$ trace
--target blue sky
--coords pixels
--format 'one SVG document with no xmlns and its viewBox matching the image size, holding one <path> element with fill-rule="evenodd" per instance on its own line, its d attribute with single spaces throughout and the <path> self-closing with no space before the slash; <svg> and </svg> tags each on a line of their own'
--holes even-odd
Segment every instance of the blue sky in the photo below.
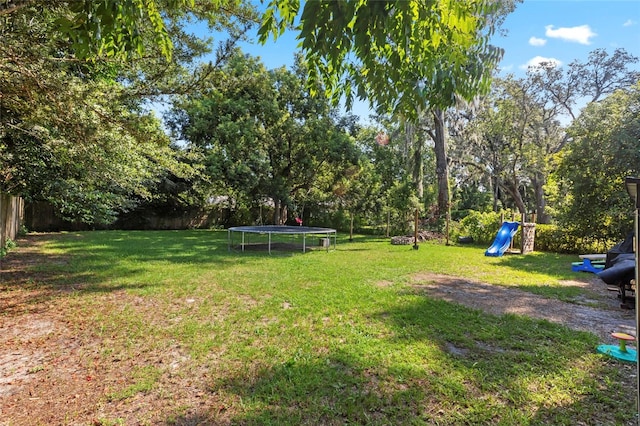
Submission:
<svg viewBox="0 0 640 426">
<path fill-rule="evenodd" d="M 519 4 L 514 12 L 508 16 L 502 28 L 508 32 L 506 36 L 495 35 L 494 44 L 503 48 L 505 52 L 500 67 L 503 73 L 512 73 L 518 76 L 523 76 L 528 64 L 538 61 L 554 61 L 562 65 L 566 65 L 576 60 L 587 62 L 589 52 L 601 47 L 612 53 L 617 48 L 623 48 L 632 55 L 640 58 L 640 0 L 526 0 Z M 275 42 L 271 41 L 264 45 L 246 43 L 241 45 L 244 52 L 261 58 L 266 67 L 270 69 L 292 64 L 297 44 L 294 32 L 287 32 Z M 358 102 L 352 112 L 366 119 L 369 113 L 366 103 Z M 636 64 L 639 70 L 640 64 Z"/>
<path fill-rule="evenodd" d="M 555 61 L 565 66 L 575 60 L 586 62 L 589 52 L 601 47 L 612 53 L 617 48 L 623 48 L 636 57 L 640 57 L 640 0 L 524 0 L 514 12 L 507 17 L 503 26 L 508 32 L 507 37 L 496 37 L 493 42 L 506 50 L 500 67 L 503 71 L 519 75 L 523 74 L 527 64 L 541 59 Z"/>
</svg>

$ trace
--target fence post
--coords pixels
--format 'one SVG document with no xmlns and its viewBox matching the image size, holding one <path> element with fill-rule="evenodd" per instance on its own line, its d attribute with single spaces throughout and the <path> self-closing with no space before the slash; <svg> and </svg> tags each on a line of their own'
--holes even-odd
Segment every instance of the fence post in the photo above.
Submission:
<svg viewBox="0 0 640 426">
<path fill-rule="evenodd" d="M 415 213 L 414 224 L 414 244 L 413 249 L 417 250 L 419 248 L 418 243 L 418 236 L 419 216 L 419 211 L 416 207 Z"/>
<path fill-rule="evenodd" d="M 8 239 L 15 239 L 20 231 L 20 227 L 24 218 L 24 203 L 22 198 L 13 196 L 2 192 L 0 192 L 0 249 L 5 247 Z"/>
<path fill-rule="evenodd" d="M 6 242 L 6 238 L 7 224 L 8 218 L 6 212 L 5 214 L 6 209 L 5 205 L 7 204 L 6 197 L 5 193 L 0 192 L 0 250 L 4 249 Z"/>
</svg>

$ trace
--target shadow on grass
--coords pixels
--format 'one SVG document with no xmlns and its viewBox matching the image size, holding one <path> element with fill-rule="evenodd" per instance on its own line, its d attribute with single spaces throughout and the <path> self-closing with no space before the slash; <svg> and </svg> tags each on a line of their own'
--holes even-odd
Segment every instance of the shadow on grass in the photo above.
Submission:
<svg viewBox="0 0 640 426">
<path fill-rule="evenodd" d="M 363 235 L 359 234 L 355 235 L 350 239 L 348 235 L 341 235 L 337 240 L 345 244 L 352 243 L 375 242 L 385 242 L 390 243 L 390 238 L 372 235 Z"/>
<path fill-rule="evenodd" d="M 521 424 L 624 424 L 633 418 L 628 409 L 634 398 L 619 385 L 623 380 L 618 366 L 609 364 L 594 353 L 599 339 L 590 333 L 578 332 L 550 322 L 510 314 L 499 316 L 492 315 L 439 300 L 420 297 L 400 308 L 379 313 L 378 318 L 392 326 L 397 331 L 393 343 L 400 346 L 418 341 L 424 341 L 436 344 L 443 361 L 452 370 L 446 375 L 460 379 L 460 394 L 463 398 L 455 408 L 454 415 L 446 420 L 456 423 L 463 420 L 472 424 L 486 424 L 498 421 Z M 445 389 L 450 385 L 455 392 L 456 385 L 445 380 L 436 388 Z"/>
<path fill-rule="evenodd" d="M 545 321 L 537 321 L 511 315 L 496 317 L 440 301 L 421 298 L 396 309 L 380 312 L 371 319 L 391 328 L 390 337 L 373 338 L 367 345 L 346 343 L 320 355 L 317 350 L 300 348 L 295 355 L 281 363 L 258 367 L 263 361 L 253 359 L 253 364 L 210 383 L 209 392 L 213 395 L 231 395 L 232 400 L 241 402 L 234 411 L 225 413 L 231 424 L 245 425 L 354 424 L 380 425 L 399 424 L 624 424 L 634 416 L 628 409 L 633 400 L 616 383 L 616 370 L 597 360 L 593 353 L 595 338 L 587 333 L 576 333 Z M 222 421 L 215 412 L 199 413 L 166 422 L 173 425 L 214 424 Z"/>
<path fill-rule="evenodd" d="M 170 263 L 177 265 L 192 266 L 198 270 L 221 270 L 261 262 L 266 259 L 297 255 L 296 253 L 279 251 L 270 255 L 265 251 L 239 253 L 228 249 L 227 232 L 205 231 L 95 231 L 90 232 L 41 234 L 31 234 L 18 240 L 18 247 L 0 262 L 0 289 L 7 297 L 0 297 L 0 310 L 4 313 L 18 312 L 27 307 L 32 311 L 40 304 L 50 299 L 72 293 L 102 293 L 123 290 L 134 290 L 149 289 L 162 286 L 162 277 L 152 277 L 154 265 Z"/>
<path fill-rule="evenodd" d="M 578 256 L 563 254 L 540 252 L 536 252 L 524 255 L 505 255 L 499 258 L 498 266 L 501 266 L 524 271 L 535 271 L 541 273 L 546 273 L 558 276 L 561 279 L 572 279 L 585 275 L 574 272 L 571 268 L 572 263 L 579 260 Z"/>
<path fill-rule="evenodd" d="M 243 411 L 231 417 L 230 423 L 240 425 L 297 425 L 304 424 L 327 425 L 362 424 L 413 424 L 418 417 L 417 408 L 425 399 L 426 395 L 418 382 L 398 383 L 390 379 L 386 373 L 362 365 L 354 354 L 347 351 L 337 350 L 326 356 L 304 355 L 290 359 L 281 364 L 269 366 L 257 372 L 229 377 L 211 385 L 210 393 L 232 394 L 242 401 Z M 206 420 L 215 425 L 219 419 L 212 415 Z M 184 424 L 190 424 L 190 419 L 184 419 Z M 194 417 L 201 418 L 201 414 Z"/>
<path fill-rule="evenodd" d="M 248 248 L 244 252 L 230 247 L 227 231 L 197 230 L 181 231 L 96 231 L 61 233 L 31 234 L 18 241 L 19 247 L 0 263 L 0 290 L 20 290 L 20 297 L 13 297 L 19 292 L 13 291 L 11 297 L 0 298 L 0 308 L 3 312 L 18 311 L 28 304 L 33 311 L 39 303 L 68 294 L 106 293 L 124 290 L 145 290 L 162 289 L 166 275 L 182 268 L 185 274 L 197 274 L 209 271 L 220 272 L 239 267 L 249 270 L 254 264 L 257 270 L 278 259 L 299 257 L 315 251 L 324 252 L 325 248 L 309 246 L 306 254 L 302 252 L 299 238 L 290 245 L 277 242 L 270 255 L 266 246 Z M 342 249 L 342 240 L 338 239 L 338 250 Z M 332 247 L 328 254 L 334 251 Z"/>
</svg>

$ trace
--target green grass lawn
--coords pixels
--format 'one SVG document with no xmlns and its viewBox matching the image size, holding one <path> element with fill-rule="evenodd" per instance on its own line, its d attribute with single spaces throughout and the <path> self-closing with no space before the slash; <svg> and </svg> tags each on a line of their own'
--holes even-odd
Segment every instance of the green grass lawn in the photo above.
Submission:
<svg viewBox="0 0 640 426">
<path fill-rule="evenodd" d="M 417 251 L 408 246 L 392 246 L 387 239 L 359 237 L 352 243 L 339 236 L 336 251 L 286 252 L 228 252 L 226 231 L 203 231 L 53 233 L 42 249 L 50 259 L 32 267 L 35 275 L 47 273 L 48 281 L 32 285 L 51 288 L 50 298 L 63 306 L 62 315 L 86 348 L 95 375 L 109 384 L 96 398 L 98 424 L 131 424 L 130 408 L 147 402 L 135 416 L 136 424 L 342 425 L 469 424 L 535 425 L 624 424 L 634 421 L 635 395 L 621 383 L 630 370 L 595 353 L 598 337 L 554 324 L 513 315 L 498 317 L 430 298 L 412 289 L 411 274 L 427 271 L 513 287 L 568 301 L 580 290 L 560 286 L 560 280 L 577 279 L 570 266 L 576 257 L 542 253 L 485 258 L 484 247 L 457 246 L 423 243 Z"/>
</svg>

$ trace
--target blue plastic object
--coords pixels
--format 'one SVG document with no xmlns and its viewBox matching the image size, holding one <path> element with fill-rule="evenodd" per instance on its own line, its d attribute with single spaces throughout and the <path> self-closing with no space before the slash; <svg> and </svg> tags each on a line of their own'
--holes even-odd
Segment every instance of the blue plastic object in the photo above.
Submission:
<svg viewBox="0 0 640 426">
<path fill-rule="evenodd" d="M 604 264 L 596 264 L 592 263 L 589 259 L 583 259 L 583 262 L 572 262 L 572 272 L 590 272 L 596 274 L 603 271 L 604 267 Z"/>
<path fill-rule="evenodd" d="M 501 226 L 492 244 L 485 252 L 485 256 L 491 256 L 495 257 L 502 256 L 510 246 L 513 238 L 517 231 L 520 222 L 505 221 Z"/>
<path fill-rule="evenodd" d="M 598 352 L 612 357 L 620 360 L 634 363 L 637 362 L 637 351 L 633 349 L 627 349 L 623 351 L 618 345 L 607 345 L 603 344 L 598 346 L 597 349 Z"/>
</svg>

